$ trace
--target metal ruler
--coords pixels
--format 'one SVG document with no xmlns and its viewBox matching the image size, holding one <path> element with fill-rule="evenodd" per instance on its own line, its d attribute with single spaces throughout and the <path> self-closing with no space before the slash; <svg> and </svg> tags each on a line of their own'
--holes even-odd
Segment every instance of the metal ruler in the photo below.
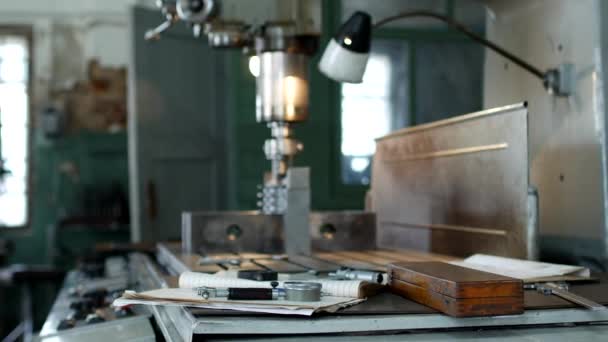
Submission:
<svg viewBox="0 0 608 342">
<path fill-rule="evenodd" d="M 524 285 L 524 289 L 536 289 L 537 291 L 546 295 L 555 295 L 561 298 L 591 310 L 606 310 L 606 306 L 600 304 L 584 297 L 577 295 L 573 293 L 568 290 L 568 285 L 564 283 L 557 283 L 550 282 L 546 283 L 528 284 Z"/>
</svg>

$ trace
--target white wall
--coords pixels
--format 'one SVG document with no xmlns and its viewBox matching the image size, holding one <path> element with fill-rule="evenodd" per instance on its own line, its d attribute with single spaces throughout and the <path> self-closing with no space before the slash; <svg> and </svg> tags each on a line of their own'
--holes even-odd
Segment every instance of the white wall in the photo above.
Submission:
<svg viewBox="0 0 608 342">
<path fill-rule="evenodd" d="M 138 2 L 152 6 L 154 0 L 44 0 L 9 0 L 0 2 L 0 25 L 32 25 L 34 32 L 34 56 L 33 110 L 36 114 L 42 107 L 48 104 L 51 92 L 62 89 L 76 81 L 84 79 L 87 62 L 96 57 L 103 65 L 116 66 L 127 66 L 129 57 L 128 34 L 128 8 Z"/>
<path fill-rule="evenodd" d="M 484 104 L 487 108 L 528 100 L 529 110 L 530 175 L 531 183 L 539 189 L 541 234 L 565 242 L 569 253 L 581 255 L 598 253 L 593 248 L 603 249 L 606 243 L 605 172 L 604 110 L 603 103 L 600 40 L 600 0 L 514 0 L 508 1 L 486 0 L 491 12 L 487 25 L 487 37 L 545 71 L 567 61 L 576 65 L 576 83 L 574 96 L 569 99 L 555 98 L 546 93 L 540 80 L 491 52 L 487 53 L 484 84 Z"/>
</svg>

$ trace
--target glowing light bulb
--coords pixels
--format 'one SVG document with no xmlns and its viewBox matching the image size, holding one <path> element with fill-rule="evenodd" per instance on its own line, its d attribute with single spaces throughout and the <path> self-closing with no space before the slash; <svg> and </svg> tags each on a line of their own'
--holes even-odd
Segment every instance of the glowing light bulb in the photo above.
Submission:
<svg viewBox="0 0 608 342">
<path fill-rule="evenodd" d="M 306 81 L 298 77 L 294 76 L 288 76 L 283 79 L 283 99 L 286 111 L 287 116 L 291 117 L 296 115 L 297 108 L 302 107 L 307 105 L 308 97 L 308 89 Z"/>
</svg>

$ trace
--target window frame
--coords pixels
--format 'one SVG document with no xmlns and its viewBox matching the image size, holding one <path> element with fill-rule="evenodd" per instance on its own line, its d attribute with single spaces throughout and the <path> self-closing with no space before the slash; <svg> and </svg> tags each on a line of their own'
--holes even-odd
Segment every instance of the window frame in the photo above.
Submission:
<svg viewBox="0 0 608 342">
<path fill-rule="evenodd" d="M 360 199 L 365 198 L 372 185 L 371 178 L 369 185 L 346 183 L 342 177 L 341 168 L 342 159 L 341 144 L 342 139 L 341 110 L 341 84 L 337 82 L 332 82 L 329 100 L 334 123 L 335 131 L 333 135 L 332 161 L 334 164 L 332 168 L 333 197 L 344 199 L 348 201 L 354 198 Z M 374 30 L 372 39 L 382 39 L 396 41 L 408 42 L 409 60 L 403 63 L 409 63 L 408 69 L 414 71 L 416 63 L 416 48 L 418 44 L 431 41 L 461 42 L 469 44 L 476 44 L 467 37 L 451 29 L 445 25 L 441 25 L 440 28 L 401 28 L 385 27 Z M 324 18 L 324 33 L 327 34 L 325 27 L 330 28 L 332 33 L 341 25 L 342 11 L 340 1 L 325 0 L 330 2 L 325 6 L 329 13 Z M 410 76 L 409 90 L 411 97 L 409 102 L 410 126 L 417 125 L 416 110 L 417 106 L 415 93 L 416 77 L 413 71 Z M 447 0 L 445 13 L 450 17 L 455 17 L 455 7 L 454 0 Z M 324 38 L 329 40 L 330 36 Z"/>
<path fill-rule="evenodd" d="M 29 231 L 32 225 L 33 185 L 34 185 L 33 178 L 34 165 L 33 150 L 33 140 L 34 118 L 33 112 L 34 58 L 34 40 L 33 27 L 30 25 L 12 25 L 4 24 L 0 26 L 0 36 L 10 35 L 15 36 L 20 36 L 25 38 L 27 43 L 27 48 L 28 58 L 26 90 L 28 101 L 27 108 L 28 112 L 27 147 L 27 152 L 28 156 L 27 163 L 27 182 L 26 186 L 27 204 L 26 219 L 24 225 L 14 226 L 6 226 L 0 225 L 0 231 L 10 232 L 17 231 Z"/>
</svg>

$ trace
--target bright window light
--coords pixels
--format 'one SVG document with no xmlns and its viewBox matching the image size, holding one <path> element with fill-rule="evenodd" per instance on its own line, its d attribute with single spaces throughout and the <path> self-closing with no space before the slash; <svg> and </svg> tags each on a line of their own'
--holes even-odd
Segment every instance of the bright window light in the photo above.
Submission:
<svg viewBox="0 0 608 342">
<path fill-rule="evenodd" d="M 349 170 L 343 171 L 350 175 L 347 183 L 369 184 L 369 167 L 371 163 L 371 158 L 375 151 L 375 139 L 388 133 L 391 127 L 391 104 L 390 99 L 391 61 L 388 56 L 372 53 L 370 58 L 361 84 L 342 84 L 341 121 L 342 133 L 341 150 L 343 162 Z"/>
<path fill-rule="evenodd" d="M 257 78 L 260 74 L 261 65 L 260 64 L 260 60 L 259 56 L 255 55 L 254 55 L 249 58 L 249 62 L 248 64 L 249 70 L 252 75 Z"/>
<path fill-rule="evenodd" d="M 0 227 L 21 227 L 26 225 L 28 220 L 29 152 L 29 120 L 28 71 L 29 67 L 28 44 L 27 38 L 21 36 L 5 35 L 0 34 L 0 157 L 4 162 L 4 168 L 11 172 L 0 179 Z"/>
</svg>

